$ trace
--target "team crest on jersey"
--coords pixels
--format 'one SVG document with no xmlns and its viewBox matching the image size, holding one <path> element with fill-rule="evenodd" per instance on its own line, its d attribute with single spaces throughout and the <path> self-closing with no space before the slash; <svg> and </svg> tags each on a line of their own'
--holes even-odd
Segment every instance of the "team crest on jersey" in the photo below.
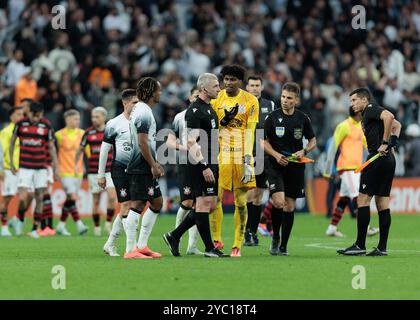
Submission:
<svg viewBox="0 0 420 320">
<path fill-rule="evenodd" d="M 97 136 L 96 138 L 96 135 L 93 135 L 92 138 L 94 140 L 96 140 Z"/>
<path fill-rule="evenodd" d="M 214 119 L 212 119 L 211 122 L 212 128 L 215 129 L 216 127 L 216 123 Z"/>
<path fill-rule="evenodd" d="M 127 196 L 127 192 L 125 188 L 124 188 L 120 190 L 120 195 L 123 199 L 124 198 Z"/>
<path fill-rule="evenodd" d="M 294 138 L 297 139 L 301 139 L 302 137 L 302 128 L 294 128 Z"/>
<path fill-rule="evenodd" d="M 37 131 L 38 134 L 43 135 L 44 135 L 44 129 L 42 128 L 38 128 Z"/>
<path fill-rule="evenodd" d="M 285 127 L 277 127 L 275 128 L 276 130 L 276 136 L 280 138 L 284 136 L 285 131 Z"/>
<path fill-rule="evenodd" d="M 191 193 L 191 188 L 187 186 L 186 185 L 183 189 L 184 191 L 184 195 L 190 195 Z"/>
<path fill-rule="evenodd" d="M 153 187 L 149 187 L 148 190 L 148 194 L 149 196 L 153 196 L 154 194 L 154 188 Z"/>
</svg>

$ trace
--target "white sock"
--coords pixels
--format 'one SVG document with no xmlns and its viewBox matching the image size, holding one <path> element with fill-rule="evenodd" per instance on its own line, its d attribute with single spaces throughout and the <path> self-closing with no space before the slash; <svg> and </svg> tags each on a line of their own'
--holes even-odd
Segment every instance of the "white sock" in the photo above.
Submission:
<svg viewBox="0 0 420 320">
<path fill-rule="evenodd" d="M 337 230 L 337 226 L 330 224 L 328 227 L 327 232 L 332 233 L 332 232 L 336 232 Z"/>
<path fill-rule="evenodd" d="M 158 214 L 153 212 L 149 207 L 146 212 L 143 215 L 142 219 L 140 232 L 138 240 L 137 246 L 140 250 L 147 246 L 148 240 L 151 233 L 154 225 L 156 221 Z"/>
<path fill-rule="evenodd" d="M 123 226 L 122 225 L 122 219 L 120 214 L 118 214 L 113 223 L 110 235 L 109 236 L 107 241 L 107 245 L 112 246 L 114 245 L 120 234 Z"/>
<path fill-rule="evenodd" d="M 124 232 L 127 232 L 126 221 L 127 223 L 127 217 L 123 218 L 121 218 L 121 220 Z"/>
<path fill-rule="evenodd" d="M 197 242 L 199 235 L 198 229 L 196 225 L 195 225 L 189 229 L 189 233 L 188 248 L 195 248 L 197 244 Z"/>
<path fill-rule="evenodd" d="M 130 209 L 129 213 L 126 219 L 126 236 L 127 234 L 126 241 L 126 253 L 134 251 L 135 247 L 136 236 L 137 228 L 139 222 L 140 216 L 140 214 Z"/>
<path fill-rule="evenodd" d="M 79 229 L 84 227 L 84 225 L 82 221 L 83 220 L 78 220 L 76 223 L 77 228 L 79 228 Z"/>
<path fill-rule="evenodd" d="M 65 222 L 61 221 L 60 221 L 57 226 L 56 228 L 58 229 L 62 229 L 65 228 Z"/>
<path fill-rule="evenodd" d="M 175 228 L 179 226 L 180 224 L 184 219 L 187 215 L 191 209 L 186 210 L 181 206 L 180 206 L 177 212 L 176 219 L 176 223 Z"/>
</svg>

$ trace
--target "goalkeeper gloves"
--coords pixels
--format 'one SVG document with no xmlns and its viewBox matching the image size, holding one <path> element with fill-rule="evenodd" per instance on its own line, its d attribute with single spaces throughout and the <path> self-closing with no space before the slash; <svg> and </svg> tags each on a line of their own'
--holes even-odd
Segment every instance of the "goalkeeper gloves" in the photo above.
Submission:
<svg viewBox="0 0 420 320">
<path fill-rule="evenodd" d="M 229 111 L 225 109 L 224 111 L 225 115 L 221 120 L 220 123 L 221 126 L 227 126 L 234 118 L 237 114 L 238 113 L 239 105 L 237 104 Z"/>
<path fill-rule="evenodd" d="M 254 174 L 253 169 L 251 165 L 251 158 L 248 154 L 247 156 L 246 154 L 243 169 L 243 176 L 241 180 L 245 184 L 250 182 L 251 180 L 252 182 L 253 174 Z"/>
</svg>

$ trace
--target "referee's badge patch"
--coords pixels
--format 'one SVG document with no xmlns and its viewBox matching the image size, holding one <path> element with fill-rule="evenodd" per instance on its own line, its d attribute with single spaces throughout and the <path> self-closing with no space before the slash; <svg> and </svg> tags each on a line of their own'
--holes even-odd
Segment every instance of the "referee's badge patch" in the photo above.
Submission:
<svg viewBox="0 0 420 320">
<path fill-rule="evenodd" d="M 280 138 L 284 136 L 285 131 L 285 127 L 276 127 L 276 135 Z"/>
<path fill-rule="evenodd" d="M 294 138 L 297 139 L 301 139 L 302 137 L 302 128 L 294 128 Z"/>
</svg>

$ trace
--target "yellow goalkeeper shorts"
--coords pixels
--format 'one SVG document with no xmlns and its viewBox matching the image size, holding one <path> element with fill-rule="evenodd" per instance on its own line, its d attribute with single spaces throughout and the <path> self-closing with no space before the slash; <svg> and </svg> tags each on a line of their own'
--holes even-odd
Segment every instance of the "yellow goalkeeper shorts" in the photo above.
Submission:
<svg viewBox="0 0 420 320">
<path fill-rule="evenodd" d="M 243 164 L 227 163 L 225 164 L 219 164 L 219 188 L 226 190 L 233 190 L 241 188 L 246 188 L 251 189 L 256 187 L 255 175 L 250 182 L 244 184 L 241 180 L 243 176 L 243 172 L 244 168 Z"/>
</svg>

